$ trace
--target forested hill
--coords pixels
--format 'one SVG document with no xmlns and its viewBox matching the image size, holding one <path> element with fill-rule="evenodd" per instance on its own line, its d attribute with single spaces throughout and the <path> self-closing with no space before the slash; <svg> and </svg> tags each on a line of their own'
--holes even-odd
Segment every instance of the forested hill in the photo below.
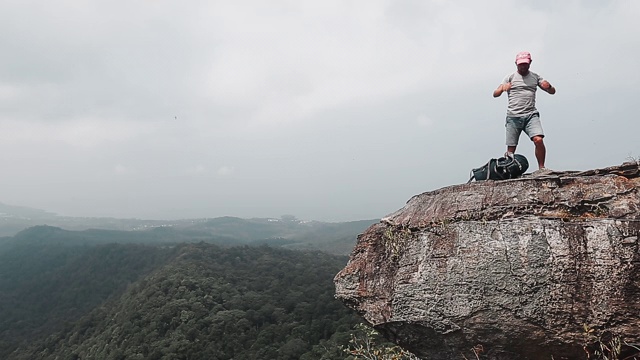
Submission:
<svg viewBox="0 0 640 360">
<path fill-rule="evenodd" d="M 352 327 L 359 319 L 335 299 L 332 278 L 346 262 L 346 258 L 316 251 L 307 252 L 262 246 L 223 247 L 202 242 L 173 245 L 109 244 L 91 246 L 65 243 L 29 242 L 7 243 L 5 238 L 4 246 L 0 247 L 0 358 L 7 359 L 332 359 L 344 358 L 338 346 L 346 344 Z"/>
</svg>

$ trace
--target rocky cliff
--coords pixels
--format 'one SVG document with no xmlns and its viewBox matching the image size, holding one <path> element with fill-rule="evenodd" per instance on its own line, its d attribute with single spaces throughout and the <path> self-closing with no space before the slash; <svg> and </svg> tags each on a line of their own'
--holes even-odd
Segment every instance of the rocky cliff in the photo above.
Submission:
<svg viewBox="0 0 640 360">
<path fill-rule="evenodd" d="M 425 359 L 585 359 L 603 346 L 621 341 L 622 351 L 636 351 L 623 343 L 640 343 L 640 256 L 638 234 L 640 230 L 640 170 L 636 161 L 608 168 L 579 172 L 555 172 L 538 178 L 529 175 L 513 180 L 477 182 L 452 186 L 414 196 L 404 207 L 373 225 L 360 235 L 347 265 L 335 278 L 337 297 L 360 314 L 386 337 Z"/>
</svg>

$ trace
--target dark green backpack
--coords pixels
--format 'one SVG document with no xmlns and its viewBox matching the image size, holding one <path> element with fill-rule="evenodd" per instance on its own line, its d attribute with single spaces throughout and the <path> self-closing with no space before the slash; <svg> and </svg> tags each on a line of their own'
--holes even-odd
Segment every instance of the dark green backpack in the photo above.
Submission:
<svg viewBox="0 0 640 360">
<path fill-rule="evenodd" d="M 513 157 L 509 156 L 489 160 L 489 162 L 482 166 L 471 170 L 470 178 L 467 183 L 469 183 L 475 179 L 476 181 L 491 180 L 501 180 L 517 178 L 523 174 L 528 168 L 529 164 L 525 156 L 516 153 Z"/>
</svg>

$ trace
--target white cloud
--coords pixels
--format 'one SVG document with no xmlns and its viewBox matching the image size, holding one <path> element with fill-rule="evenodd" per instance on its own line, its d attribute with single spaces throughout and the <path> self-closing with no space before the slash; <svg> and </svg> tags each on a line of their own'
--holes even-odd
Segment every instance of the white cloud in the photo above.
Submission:
<svg viewBox="0 0 640 360">
<path fill-rule="evenodd" d="M 223 166 L 219 168 L 218 167 L 217 174 L 220 176 L 226 177 L 227 176 L 233 175 L 235 171 L 234 167 L 228 166 Z"/>
<path fill-rule="evenodd" d="M 12 101 L 16 101 L 14 100 L 19 97 L 23 91 L 22 89 L 17 86 L 8 84 L 4 84 L 0 83 L 0 101 L 4 103 L 8 103 Z"/>
<path fill-rule="evenodd" d="M 0 133 L 5 134 L 4 145 L 29 143 L 34 144 L 60 143 L 74 147 L 87 148 L 103 146 L 107 146 L 112 143 L 117 143 L 131 140 L 147 131 L 144 125 L 139 123 L 106 119 L 89 119 L 82 119 L 59 122 L 34 121 L 7 120 L 0 123 Z"/>
<path fill-rule="evenodd" d="M 433 124 L 433 120 L 427 116 L 423 114 L 422 114 L 417 118 L 417 122 L 418 126 L 426 128 L 430 128 Z"/>
<path fill-rule="evenodd" d="M 124 165 L 120 164 L 116 164 L 114 168 L 114 170 L 115 174 L 119 175 L 127 173 L 128 170 Z"/>
<path fill-rule="evenodd" d="M 206 167 L 200 164 L 197 165 L 188 169 L 187 172 L 190 174 L 201 174 L 206 173 L 207 170 Z"/>
</svg>

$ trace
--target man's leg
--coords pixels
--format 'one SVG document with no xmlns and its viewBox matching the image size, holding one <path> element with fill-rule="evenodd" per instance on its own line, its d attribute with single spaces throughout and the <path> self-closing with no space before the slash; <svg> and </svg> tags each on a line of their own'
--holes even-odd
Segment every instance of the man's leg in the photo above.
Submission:
<svg viewBox="0 0 640 360">
<path fill-rule="evenodd" d="M 507 152 L 504 156 L 512 156 L 509 154 L 515 154 L 516 149 L 522 128 L 522 125 L 518 118 L 513 118 L 507 117 L 505 125 L 506 135 L 506 140 Z"/>
<path fill-rule="evenodd" d="M 531 139 L 534 143 L 535 147 L 535 155 L 538 163 L 539 169 L 545 168 L 546 149 L 543 141 L 543 137 L 541 136 L 535 136 Z"/>
<path fill-rule="evenodd" d="M 546 149 L 543 140 L 544 134 L 538 113 L 534 113 L 530 118 L 526 124 L 525 131 L 530 138 L 533 142 L 535 146 L 535 154 L 538 164 L 539 169 L 545 168 Z"/>
</svg>

